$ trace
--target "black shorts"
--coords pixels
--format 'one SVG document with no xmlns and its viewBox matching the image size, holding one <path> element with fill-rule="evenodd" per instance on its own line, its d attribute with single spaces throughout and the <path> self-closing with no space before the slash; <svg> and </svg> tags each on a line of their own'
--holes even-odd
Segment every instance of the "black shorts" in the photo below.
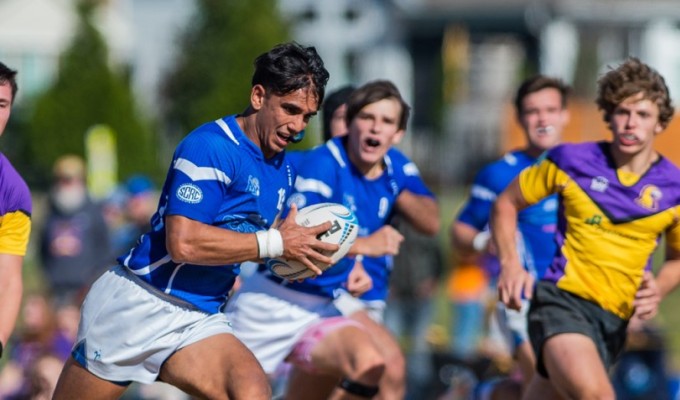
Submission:
<svg viewBox="0 0 680 400">
<path fill-rule="evenodd" d="M 553 336 L 565 333 L 578 333 L 586 336 L 593 340 L 606 369 L 612 366 L 622 351 L 625 344 L 628 321 L 623 319 L 593 303 L 556 287 L 554 283 L 542 281 L 537 283 L 533 296 L 528 316 L 528 329 L 532 347 L 535 353 L 537 362 L 537 372 L 547 379 L 548 375 L 542 356 L 542 349 L 545 342 Z"/>
</svg>

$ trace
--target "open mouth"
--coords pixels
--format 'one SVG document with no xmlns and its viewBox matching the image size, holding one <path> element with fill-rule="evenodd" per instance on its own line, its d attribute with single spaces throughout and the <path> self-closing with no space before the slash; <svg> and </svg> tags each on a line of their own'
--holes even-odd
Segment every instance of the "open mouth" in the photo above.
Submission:
<svg viewBox="0 0 680 400">
<path fill-rule="evenodd" d="M 619 140 L 622 144 L 627 145 L 632 145 L 637 143 L 638 141 L 636 136 L 632 134 L 623 134 L 619 135 Z"/>
<path fill-rule="evenodd" d="M 366 145 L 370 147 L 378 147 L 380 144 L 381 143 L 377 140 L 370 138 L 369 138 L 365 140 Z"/>
<path fill-rule="evenodd" d="M 540 127 L 536 129 L 536 133 L 539 135 L 549 135 L 554 133 L 556 131 L 555 130 L 554 126 L 550 125 L 544 127 Z"/>
</svg>

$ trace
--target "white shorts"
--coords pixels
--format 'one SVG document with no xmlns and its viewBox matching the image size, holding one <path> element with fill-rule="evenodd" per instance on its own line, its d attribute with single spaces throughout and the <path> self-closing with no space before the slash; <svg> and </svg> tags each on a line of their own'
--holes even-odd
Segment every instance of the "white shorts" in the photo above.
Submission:
<svg viewBox="0 0 680 400">
<path fill-rule="evenodd" d="M 119 383 L 139 382 L 151 383 L 156 380 L 163 363 L 177 350 L 214 335 L 226 333 L 232 335 L 232 330 L 224 314 L 220 313 L 210 315 L 197 309 L 183 300 L 167 295 L 143 282 L 122 266 L 115 266 L 102 275 L 92 286 L 82 306 L 78 334 L 72 355 L 85 369 L 103 379 Z"/>
<path fill-rule="evenodd" d="M 338 296 L 334 299 L 334 303 L 337 309 L 345 316 L 349 316 L 354 313 L 360 311 L 365 311 L 371 319 L 380 324 L 382 324 L 384 320 L 384 315 L 386 306 L 386 302 L 382 300 L 364 300 L 354 297 L 350 293 L 343 290 L 339 292 Z"/>
<path fill-rule="evenodd" d="M 519 311 L 508 309 L 503 303 L 499 302 L 497 304 L 497 314 L 499 326 L 502 332 L 510 351 L 514 354 L 518 346 L 525 342 L 529 341 L 528 326 L 528 322 L 527 317 L 529 309 L 530 303 L 528 300 L 522 300 L 522 306 Z"/>
<path fill-rule="evenodd" d="M 279 365 L 292 351 L 298 341 L 309 327 L 319 322 L 322 318 L 340 316 L 339 312 L 334 306 L 331 299 L 292 290 L 272 281 L 260 273 L 256 273 L 244 282 L 241 287 L 229 301 L 225 311 L 228 319 L 231 323 L 235 334 L 254 354 L 267 374 L 273 374 Z"/>
</svg>

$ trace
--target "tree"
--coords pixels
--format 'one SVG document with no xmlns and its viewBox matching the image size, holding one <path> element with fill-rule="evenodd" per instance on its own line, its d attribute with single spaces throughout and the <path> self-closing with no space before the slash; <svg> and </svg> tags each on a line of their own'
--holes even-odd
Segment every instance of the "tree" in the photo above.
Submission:
<svg viewBox="0 0 680 400">
<path fill-rule="evenodd" d="M 244 110 L 248 102 L 254 58 L 275 45 L 288 40 L 288 27 L 278 14 L 276 0 L 220 0 L 198 0 L 196 15 L 179 40 L 180 45 L 179 56 L 175 66 L 163 80 L 161 98 L 165 99 L 162 109 L 166 130 L 175 142 L 199 125 L 226 115 Z"/>
<path fill-rule="evenodd" d="M 91 21 L 96 2 L 84 0 L 78 5 L 79 25 L 70 47 L 61 55 L 58 75 L 53 85 L 42 95 L 36 99 L 33 115 L 27 125 L 27 151 L 32 160 L 33 176 L 43 176 L 43 181 L 36 184 L 45 184 L 52 164 L 61 154 L 70 153 L 85 156 L 84 136 L 90 127 L 99 124 L 109 125 L 116 134 L 119 176 L 124 178 L 138 171 L 157 177 L 160 170 L 153 132 L 149 123 L 142 118 L 138 112 L 128 80 L 120 73 L 113 72 L 108 63 L 108 50 L 104 40 Z"/>
</svg>

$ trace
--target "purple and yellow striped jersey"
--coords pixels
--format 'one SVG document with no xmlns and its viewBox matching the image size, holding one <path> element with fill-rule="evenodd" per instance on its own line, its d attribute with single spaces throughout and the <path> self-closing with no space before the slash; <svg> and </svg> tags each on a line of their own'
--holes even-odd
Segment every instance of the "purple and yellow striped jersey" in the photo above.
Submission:
<svg viewBox="0 0 680 400">
<path fill-rule="evenodd" d="M 7 254 L 25 256 L 30 235 L 31 225 L 32 202 L 29 189 L 25 182 L 16 170 L 11 164 L 4 154 L 0 154 L 0 254 Z"/>
<path fill-rule="evenodd" d="M 638 177 L 617 170 L 609 152 L 609 142 L 589 142 L 589 143 L 561 145 L 550 151 L 544 161 L 523 171 L 519 178 L 522 195 L 530 205 L 553 193 L 558 193 L 559 207 L 557 236 L 558 254 L 543 279 L 555 283 L 559 288 L 599 305 L 604 309 L 626 319 L 632 315 L 634 296 L 641 282 L 643 272 L 649 265 L 662 233 L 666 234 L 667 245 L 680 251 L 680 170 L 663 156 L 643 175 Z"/>
</svg>

